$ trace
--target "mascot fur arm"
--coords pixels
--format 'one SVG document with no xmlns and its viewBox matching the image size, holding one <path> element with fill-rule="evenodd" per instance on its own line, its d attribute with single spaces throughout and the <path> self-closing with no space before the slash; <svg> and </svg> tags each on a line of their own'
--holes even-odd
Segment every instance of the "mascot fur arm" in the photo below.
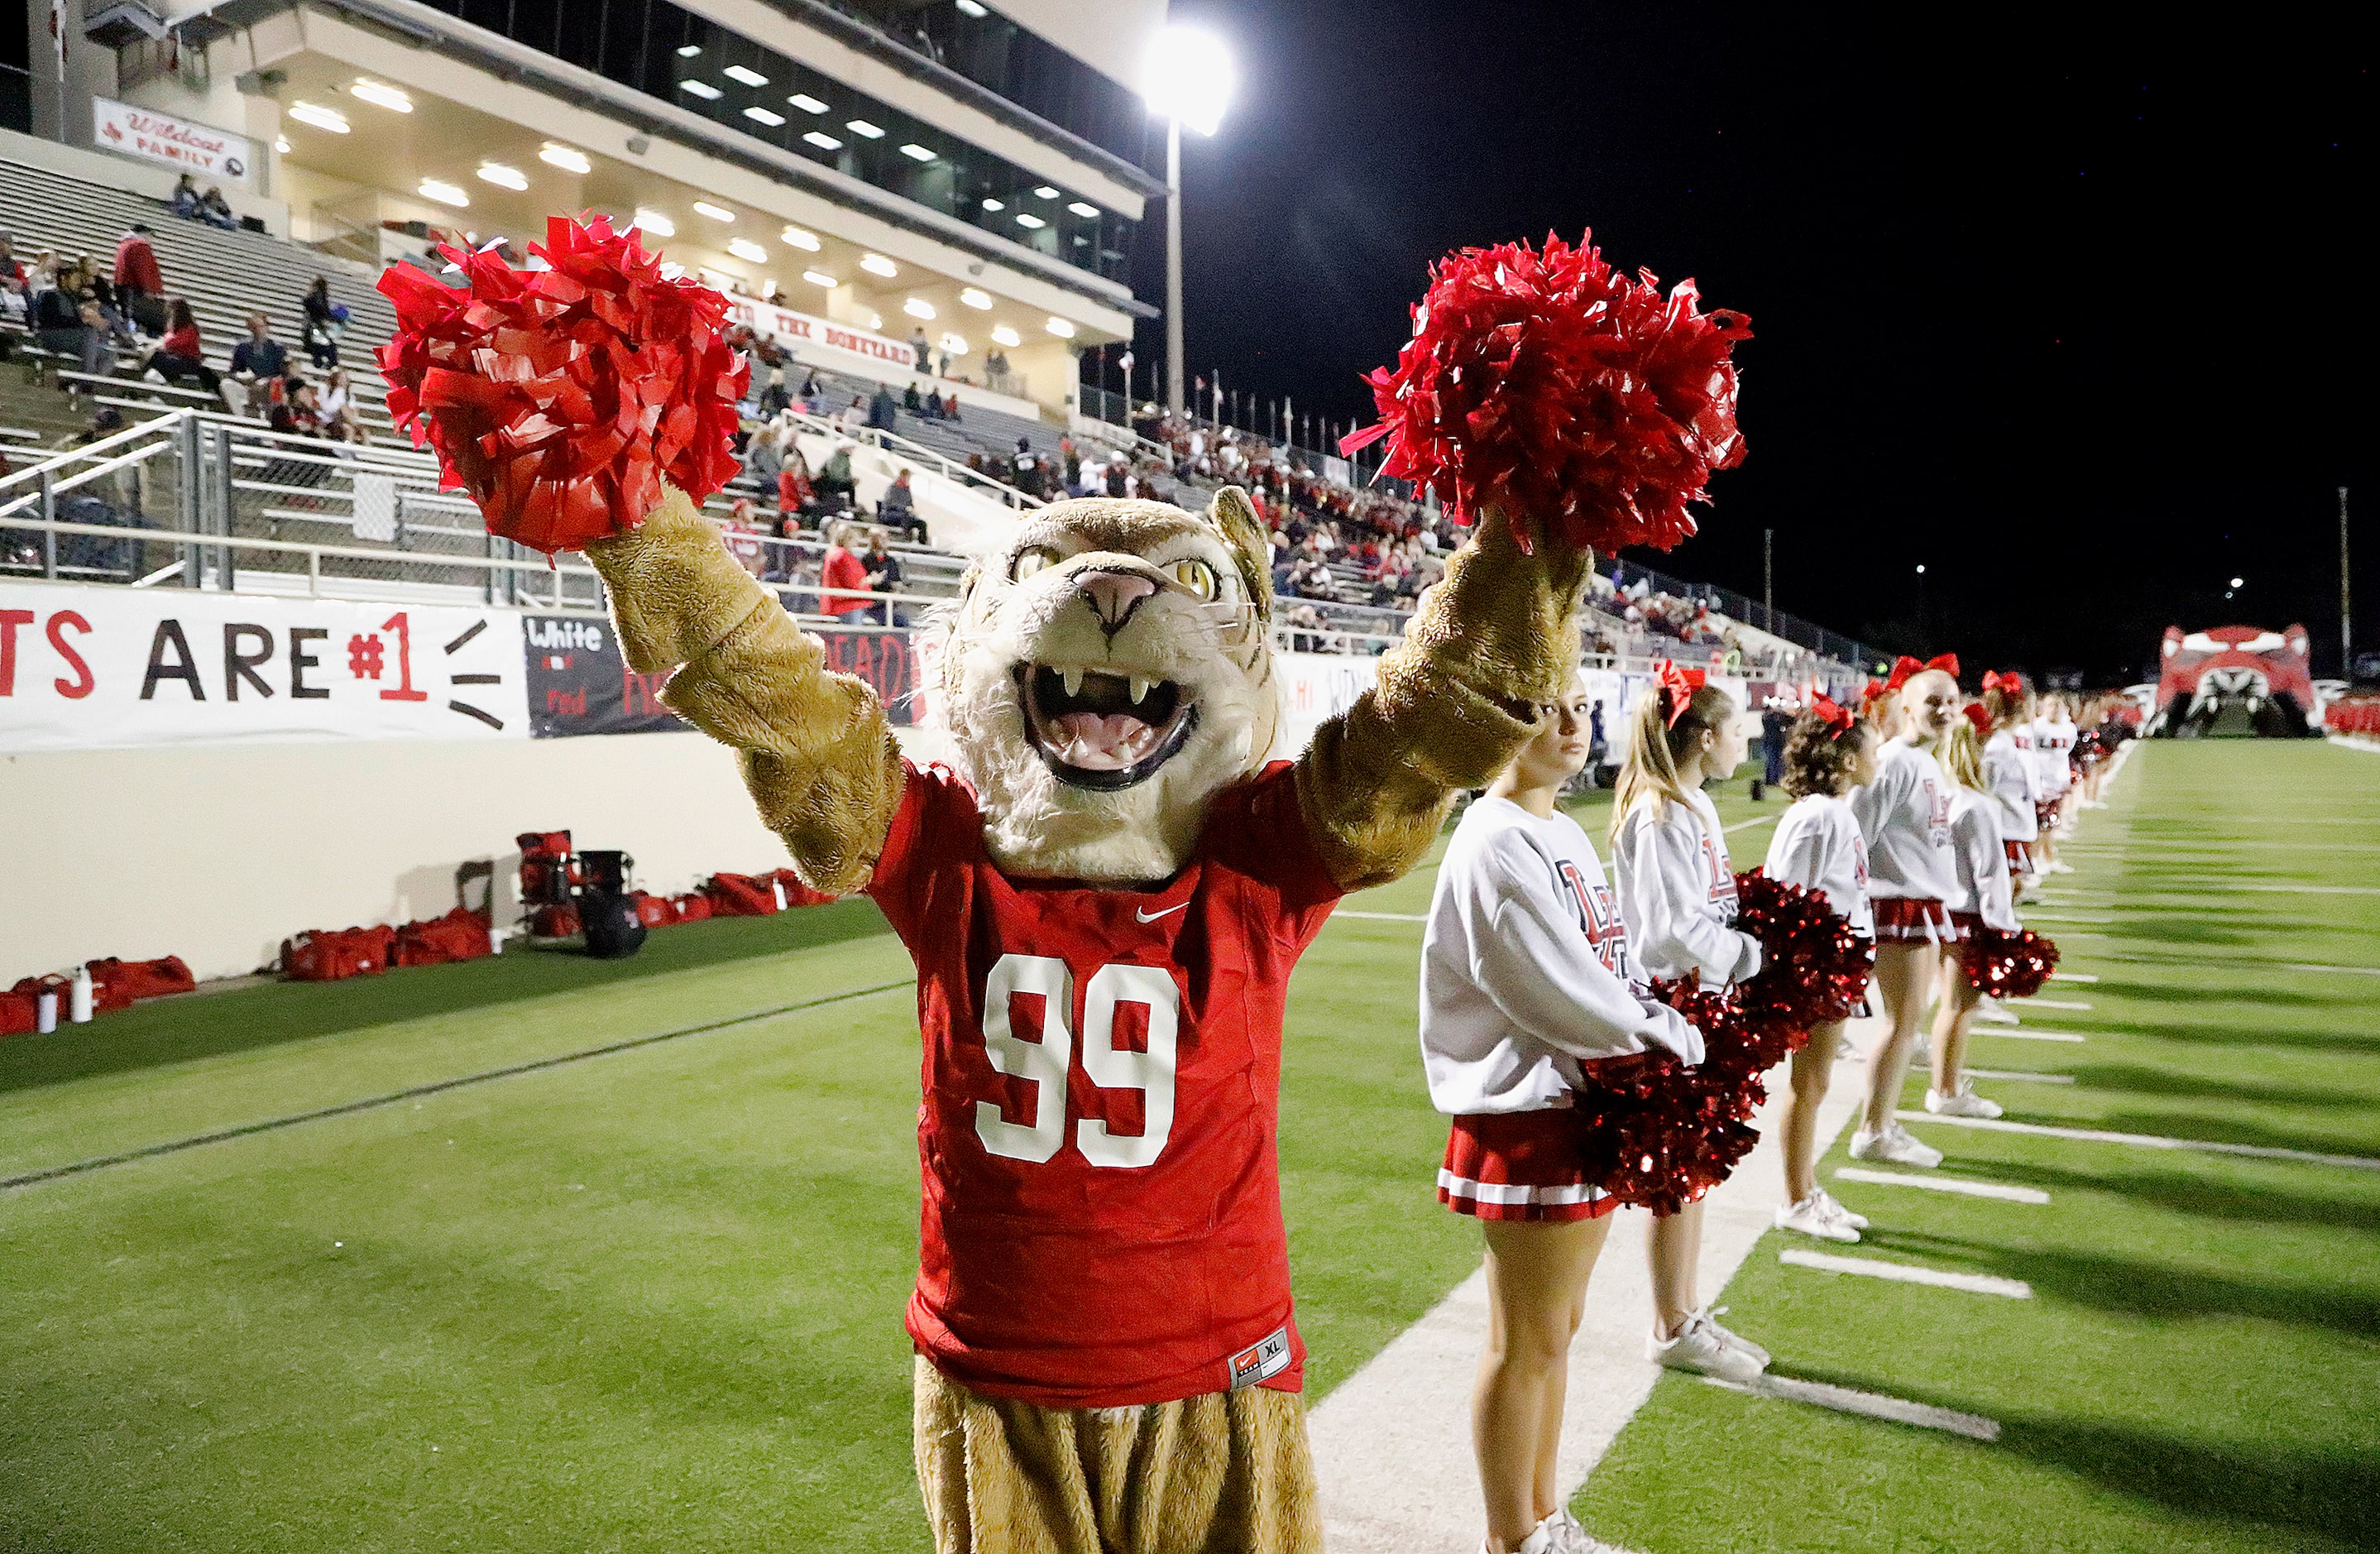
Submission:
<svg viewBox="0 0 2380 1554">
<path fill-rule="evenodd" d="M 1555 541 L 1540 542 L 1534 554 L 1522 552 L 1503 516 L 1491 507 L 1466 545 L 1449 559 L 1445 578 L 1426 593 L 1402 641 L 1380 659 L 1377 683 L 1343 714 L 1322 723 L 1294 771 L 1301 807 L 1336 883 L 1350 890 L 1384 883 L 1414 868 L 1436 838 L 1455 792 L 1488 784 L 1533 731 L 1540 705 L 1556 700 L 1581 651 L 1576 610 L 1592 553 Z"/>
<path fill-rule="evenodd" d="M 799 630 L 783 608 L 728 555 L 718 530 L 674 487 L 663 503 L 637 530 L 589 544 L 588 553 L 606 582 L 625 660 L 640 674 L 674 670 L 663 701 L 711 737 L 737 749 L 745 780 L 765 823 L 783 839 L 804 882 L 825 893 L 844 894 L 867 883 L 891 824 L 905 783 L 899 750 L 873 690 L 855 676 L 827 672 L 821 641 Z"/>
</svg>

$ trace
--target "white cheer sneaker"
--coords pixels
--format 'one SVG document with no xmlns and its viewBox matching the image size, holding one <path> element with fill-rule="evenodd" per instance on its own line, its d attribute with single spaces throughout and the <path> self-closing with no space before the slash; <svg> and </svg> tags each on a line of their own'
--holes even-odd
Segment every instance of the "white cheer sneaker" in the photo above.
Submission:
<svg viewBox="0 0 2380 1554">
<path fill-rule="evenodd" d="M 1911 1135 L 1903 1126 L 1896 1123 L 1878 1132 L 1855 1131 L 1849 1152 L 1855 1160 L 1876 1161 L 1928 1169 L 1937 1167 L 1944 1158 L 1942 1152 L 1925 1145 Z"/>
<path fill-rule="evenodd" d="M 1775 1227 L 1826 1240 L 1845 1243 L 1858 1243 L 1861 1238 L 1858 1229 L 1830 1211 L 1832 1201 L 1821 1191 L 1815 1191 L 1809 1196 L 1774 1212 Z"/>
<path fill-rule="evenodd" d="M 1647 1357 L 1664 1367 L 1703 1374 L 1739 1383 L 1748 1383 L 1757 1378 L 1767 1366 L 1767 1354 L 1719 1326 L 1707 1306 L 1690 1314 L 1669 1341 L 1658 1338 L 1657 1329 L 1648 1338 Z"/>
<path fill-rule="evenodd" d="M 1928 1087 L 1924 1106 L 1933 1115 L 1996 1120 L 2003 1115 L 2003 1109 L 1997 1103 L 1973 1093 L 1972 1077 L 1963 1078 L 1956 1091 L 1946 1095 Z"/>
<path fill-rule="evenodd" d="M 1557 1554 L 1631 1554 L 1621 1547 L 1590 1536 L 1566 1508 L 1547 1518 L 1540 1529 L 1552 1529 L 1554 1539 L 1549 1548 Z"/>
<path fill-rule="evenodd" d="M 1871 1223 L 1867 1217 L 1849 1209 L 1824 1188 L 1815 1189 L 1815 1196 L 1826 1205 L 1828 1212 L 1858 1231 L 1866 1231 Z"/>
<path fill-rule="evenodd" d="M 2006 1008 L 1998 1000 L 1986 999 L 1980 1002 L 1976 1008 L 1976 1018 L 1988 1023 L 2013 1026 L 2021 1023 L 2020 1017 L 2016 1013 Z"/>
</svg>

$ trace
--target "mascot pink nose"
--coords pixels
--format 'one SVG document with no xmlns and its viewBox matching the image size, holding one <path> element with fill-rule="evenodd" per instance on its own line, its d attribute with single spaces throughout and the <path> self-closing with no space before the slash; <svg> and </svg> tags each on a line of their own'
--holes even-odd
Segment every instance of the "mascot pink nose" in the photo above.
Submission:
<svg viewBox="0 0 2380 1554">
<path fill-rule="evenodd" d="M 1144 576 L 1127 572 L 1095 570 L 1082 574 L 1075 579 L 1078 593 L 1088 602 L 1111 634 L 1121 626 L 1138 601 L 1154 594 L 1159 585 Z"/>
</svg>

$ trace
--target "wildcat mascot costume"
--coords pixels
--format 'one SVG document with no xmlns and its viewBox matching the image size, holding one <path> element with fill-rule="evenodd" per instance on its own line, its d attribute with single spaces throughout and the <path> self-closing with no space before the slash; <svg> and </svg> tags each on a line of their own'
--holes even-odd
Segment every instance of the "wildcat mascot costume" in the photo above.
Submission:
<svg viewBox="0 0 2380 1554">
<path fill-rule="evenodd" d="M 1464 404 L 1456 355 L 1503 351 L 1472 383 L 1517 382 L 1536 365 L 1470 323 L 1457 339 L 1418 324 L 1398 374 L 1376 373 L 1396 472 L 1434 480 L 1477 522 L 1366 691 L 1290 762 L 1269 759 L 1281 722 L 1266 533 L 1240 491 L 1222 489 L 1203 514 L 1145 501 L 1065 500 L 1026 513 L 1005 552 L 979 559 L 949 613 L 934 704 L 952 738 L 948 767 L 907 761 L 869 687 L 823 667 L 823 648 L 734 561 L 697 504 L 735 471 L 729 443 L 747 370 L 727 345 L 722 297 L 662 273 L 631 235 L 556 218 L 533 273 L 455 251 L 464 290 L 400 266 L 386 280 L 402 328 L 382 355 L 394 411 L 479 501 L 493 530 L 546 550 L 582 548 L 603 577 L 629 664 L 670 674 L 668 704 L 736 753 L 755 804 L 814 889 L 871 895 L 916 959 L 923 1048 L 921 1269 L 906 1317 L 915 1345 L 915 1458 L 939 1554 L 1320 1554 L 1319 1517 L 1300 1397 L 1304 1348 L 1293 1321 L 1274 1142 L 1285 992 L 1292 968 L 1342 892 L 1396 879 L 1424 856 L 1458 791 L 1488 783 L 1556 697 L 1580 655 L 1574 612 L 1591 564 L 1572 489 L 1523 527 L 1504 515 L 1526 484 L 1457 468 L 1486 399 Z M 1592 307 L 1539 273 L 1505 300 L 1506 322 Z M 1572 347 L 1570 399 L 1613 425 L 1577 378 L 1598 369 L 1592 349 Z M 1671 443 L 1693 443 L 1697 402 L 1663 407 Z M 1731 416 L 1720 442 L 1685 450 L 1705 467 L 1731 456 Z"/>
</svg>

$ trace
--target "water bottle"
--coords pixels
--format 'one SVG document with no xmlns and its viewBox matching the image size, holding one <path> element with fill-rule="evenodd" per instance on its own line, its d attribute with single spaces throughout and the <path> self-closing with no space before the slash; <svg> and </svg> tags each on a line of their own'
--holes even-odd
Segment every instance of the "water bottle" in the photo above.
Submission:
<svg viewBox="0 0 2380 1554">
<path fill-rule="evenodd" d="M 76 1024 L 90 1023 L 93 1017 L 94 987 L 88 966 L 78 966 L 70 987 L 69 1021 Z"/>
<path fill-rule="evenodd" d="M 37 996 L 37 1034 L 54 1034 L 57 1028 L 58 1008 L 57 993 L 54 988 L 43 988 Z"/>
</svg>

